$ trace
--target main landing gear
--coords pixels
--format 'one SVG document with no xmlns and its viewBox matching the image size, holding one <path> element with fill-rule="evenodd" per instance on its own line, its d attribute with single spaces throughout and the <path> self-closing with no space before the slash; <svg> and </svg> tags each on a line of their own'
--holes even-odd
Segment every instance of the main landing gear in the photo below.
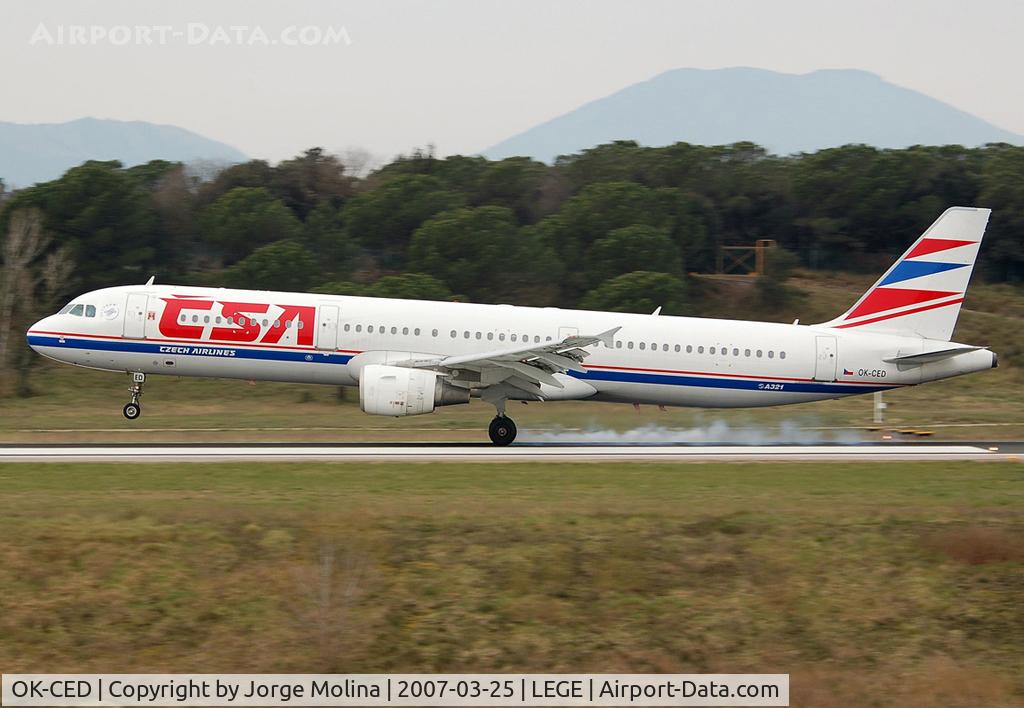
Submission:
<svg viewBox="0 0 1024 708">
<path fill-rule="evenodd" d="M 498 414 L 491 422 L 489 428 L 489 435 L 491 440 L 495 445 L 506 446 L 510 444 L 515 440 L 517 433 L 517 429 L 515 424 L 512 419 L 502 414 Z"/>
<path fill-rule="evenodd" d="M 131 394 L 131 401 L 123 407 L 123 416 L 129 420 L 136 420 L 141 414 L 141 407 L 139 400 L 143 392 L 143 385 L 145 381 L 145 374 L 140 372 L 131 372 L 132 384 L 129 390 Z"/>
</svg>

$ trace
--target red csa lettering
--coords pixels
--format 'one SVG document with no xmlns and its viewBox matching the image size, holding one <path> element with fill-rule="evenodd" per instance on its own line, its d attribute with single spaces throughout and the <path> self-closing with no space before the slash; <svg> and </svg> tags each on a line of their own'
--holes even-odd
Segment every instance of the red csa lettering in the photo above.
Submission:
<svg viewBox="0 0 1024 708">
<path fill-rule="evenodd" d="M 269 304 L 221 302 L 223 317 L 232 318 L 238 326 L 234 327 L 217 327 L 213 329 L 211 335 L 213 339 L 225 341 L 246 342 L 255 342 L 261 331 L 260 324 L 254 318 L 246 316 L 251 313 L 267 313 Z"/>
<path fill-rule="evenodd" d="M 281 322 L 282 327 L 274 327 L 269 329 L 261 341 L 265 343 L 276 343 L 280 341 L 285 331 L 284 323 L 290 320 L 296 320 L 301 323 L 301 327 L 296 326 L 296 340 L 298 345 L 312 345 L 314 340 L 315 307 L 309 306 L 278 305 L 283 311 L 278 318 Z"/>
<path fill-rule="evenodd" d="M 186 325 L 179 322 L 179 315 L 183 309 L 210 310 L 214 301 L 208 300 L 161 298 L 166 303 L 159 324 L 159 329 L 162 335 L 173 338 L 201 339 L 204 329 L 203 325 Z"/>
</svg>

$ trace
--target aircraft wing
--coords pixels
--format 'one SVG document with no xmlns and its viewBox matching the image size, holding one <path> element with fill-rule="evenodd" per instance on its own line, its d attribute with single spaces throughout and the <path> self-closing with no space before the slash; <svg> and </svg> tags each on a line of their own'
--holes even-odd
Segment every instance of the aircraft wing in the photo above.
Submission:
<svg viewBox="0 0 1024 708">
<path fill-rule="evenodd" d="M 539 393 L 541 383 L 561 389 L 565 387 L 554 375 L 571 371 L 584 372 L 581 362 L 590 353 L 584 348 L 601 342 L 610 346 L 620 326 L 599 334 L 570 336 L 561 341 L 530 344 L 515 348 L 429 359 L 411 359 L 395 364 L 399 366 L 428 369 L 444 373 L 452 377 L 453 382 L 462 381 L 472 382 L 473 386 L 481 388 L 500 383 L 505 383 L 535 394 Z M 474 372 L 479 378 L 465 376 L 464 371 Z"/>
</svg>

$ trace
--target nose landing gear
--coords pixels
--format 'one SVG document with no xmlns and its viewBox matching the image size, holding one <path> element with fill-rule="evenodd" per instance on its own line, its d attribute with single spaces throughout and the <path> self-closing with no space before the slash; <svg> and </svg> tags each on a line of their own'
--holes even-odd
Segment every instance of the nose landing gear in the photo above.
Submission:
<svg viewBox="0 0 1024 708">
<path fill-rule="evenodd" d="M 132 384 L 129 390 L 131 394 L 131 401 L 123 407 L 123 413 L 124 417 L 129 420 L 136 420 L 141 414 L 141 407 L 139 400 L 143 392 L 143 385 L 145 381 L 145 374 L 140 372 L 132 372 Z"/>
</svg>

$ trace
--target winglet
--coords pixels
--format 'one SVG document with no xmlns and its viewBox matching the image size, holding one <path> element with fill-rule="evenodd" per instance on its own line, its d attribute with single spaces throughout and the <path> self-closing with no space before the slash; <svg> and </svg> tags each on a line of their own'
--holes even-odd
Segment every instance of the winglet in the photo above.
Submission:
<svg viewBox="0 0 1024 708">
<path fill-rule="evenodd" d="M 596 335 L 593 337 L 610 348 L 613 346 L 614 341 L 614 337 L 621 328 L 621 325 L 602 333 Z"/>
</svg>

